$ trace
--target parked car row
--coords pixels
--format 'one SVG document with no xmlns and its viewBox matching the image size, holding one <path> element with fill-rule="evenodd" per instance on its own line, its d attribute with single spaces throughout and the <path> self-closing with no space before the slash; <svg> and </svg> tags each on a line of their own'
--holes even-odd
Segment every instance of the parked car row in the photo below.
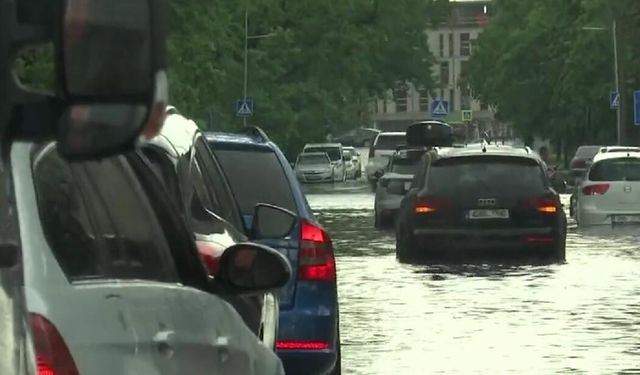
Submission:
<svg viewBox="0 0 640 375">
<path fill-rule="evenodd" d="M 24 286 L 36 360 L 39 374 L 278 374 L 340 374 L 340 345 L 335 262 L 331 238 L 315 219 L 289 165 L 278 148 L 258 129 L 249 129 L 247 134 L 203 134 L 195 123 L 169 108 L 160 134 L 126 154 L 95 161 L 68 162 L 60 156 L 56 142 L 14 143 L 11 149 L 12 173 L 14 178 L 24 267 Z"/>
<path fill-rule="evenodd" d="M 326 143 L 322 144 L 314 143 L 310 143 L 305 145 L 302 152 L 297 158 L 293 166 L 298 180 L 303 183 L 324 182 L 343 182 L 349 179 L 357 179 L 361 177 L 362 171 L 362 165 L 359 154 L 355 148 L 350 146 L 343 147 L 342 143 Z"/>
</svg>

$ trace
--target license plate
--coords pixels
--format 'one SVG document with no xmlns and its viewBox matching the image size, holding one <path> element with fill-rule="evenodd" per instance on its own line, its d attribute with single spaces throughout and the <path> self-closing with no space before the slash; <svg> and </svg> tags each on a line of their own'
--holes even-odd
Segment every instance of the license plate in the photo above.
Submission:
<svg viewBox="0 0 640 375">
<path fill-rule="evenodd" d="M 469 210 L 467 216 L 468 219 L 507 219 L 510 217 L 508 209 L 476 209 L 474 210 Z"/>
<path fill-rule="evenodd" d="M 614 215 L 611 220 L 615 223 L 621 224 L 634 223 L 640 223 L 640 215 Z"/>
<path fill-rule="evenodd" d="M 405 182 L 404 185 L 405 191 L 409 191 L 411 188 L 411 184 L 413 183 L 409 182 Z"/>
</svg>

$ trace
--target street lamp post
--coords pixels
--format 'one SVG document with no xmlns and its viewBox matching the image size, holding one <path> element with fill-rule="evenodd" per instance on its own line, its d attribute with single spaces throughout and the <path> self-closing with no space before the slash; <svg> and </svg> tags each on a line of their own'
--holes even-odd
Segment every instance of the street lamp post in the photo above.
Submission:
<svg viewBox="0 0 640 375">
<path fill-rule="evenodd" d="M 617 38 L 617 23 L 614 17 L 612 22 L 612 26 L 611 28 L 613 43 L 614 65 L 615 89 L 619 97 L 618 105 L 616 108 L 617 132 L 617 144 L 622 146 L 622 124 L 621 111 L 623 103 L 623 95 L 620 91 L 619 68 L 619 64 Z M 600 27 L 584 27 L 583 30 L 594 31 L 608 31 L 608 28 Z"/>
<path fill-rule="evenodd" d="M 273 33 L 252 36 L 248 35 L 248 11 L 249 10 L 245 9 L 245 13 L 244 22 L 245 26 L 244 29 L 245 33 L 244 38 L 244 68 L 243 91 L 243 100 L 246 102 L 248 91 L 248 41 L 251 39 L 256 39 L 267 38 L 275 36 L 277 34 Z M 243 115 L 243 125 L 247 127 L 247 117 Z"/>
</svg>

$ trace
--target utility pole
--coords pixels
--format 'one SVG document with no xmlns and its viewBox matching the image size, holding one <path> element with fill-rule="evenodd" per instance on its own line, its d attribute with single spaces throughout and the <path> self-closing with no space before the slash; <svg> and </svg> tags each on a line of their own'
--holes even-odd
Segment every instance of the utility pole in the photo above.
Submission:
<svg viewBox="0 0 640 375">
<path fill-rule="evenodd" d="M 614 18 L 612 24 L 613 43 L 614 53 L 614 64 L 615 86 L 616 91 L 619 97 L 619 101 L 618 105 L 616 109 L 617 125 L 617 144 L 622 145 L 623 132 L 622 125 L 622 118 L 621 114 L 622 110 L 624 93 L 620 92 L 619 65 L 618 49 L 617 40 L 617 23 L 615 17 Z"/>
<path fill-rule="evenodd" d="M 248 78 L 248 38 L 249 40 L 248 31 L 248 11 L 245 7 L 245 22 L 244 45 L 244 72 L 243 95 L 243 99 L 246 103 L 247 98 Z M 247 124 L 247 117 L 243 115 L 243 124 L 246 128 Z"/>
</svg>

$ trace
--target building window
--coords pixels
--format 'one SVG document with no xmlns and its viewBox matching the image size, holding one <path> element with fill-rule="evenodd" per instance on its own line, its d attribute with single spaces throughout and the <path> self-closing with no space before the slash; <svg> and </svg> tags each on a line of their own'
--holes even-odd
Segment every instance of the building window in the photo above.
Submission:
<svg viewBox="0 0 640 375">
<path fill-rule="evenodd" d="M 488 105 L 486 103 L 482 102 L 480 104 L 480 110 L 485 111 L 489 110 L 488 109 Z"/>
<path fill-rule="evenodd" d="M 451 112 L 455 111 L 455 90 L 451 89 L 449 93 L 449 112 Z"/>
<path fill-rule="evenodd" d="M 464 79 L 467 76 L 468 72 L 468 61 L 461 61 L 460 64 L 460 77 Z"/>
<path fill-rule="evenodd" d="M 471 48 L 470 35 L 469 33 L 461 33 L 460 36 L 460 55 L 463 56 L 469 56 L 471 52 Z"/>
<path fill-rule="evenodd" d="M 439 34 L 439 55 L 440 57 L 444 57 L 444 34 Z"/>
<path fill-rule="evenodd" d="M 449 63 L 448 61 L 446 62 L 441 62 L 440 67 L 440 82 L 442 86 L 445 86 L 449 84 Z"/>
<path fill-rule="evenodd" d="M 449 56 L 454 56 L 454 35 L 455 34 L 451 33 L 449 35 Z"/>
<path fill-rule="evenodd" d="M 394 90 L 394 99 L 396 108 L 396 112 L 406 112 L 408 108 L 408 103 L 407 92 L 406 88 L 399 88 Z"/>
<path fill-rule="evenodd" d="M 422 88 L 418 90 L 419 96 L 419 111 L 423 112 L 427 112 L 430 110 L 429 103 L 429 94 L 427 90 L 423 88 Z"/>
</svg>

